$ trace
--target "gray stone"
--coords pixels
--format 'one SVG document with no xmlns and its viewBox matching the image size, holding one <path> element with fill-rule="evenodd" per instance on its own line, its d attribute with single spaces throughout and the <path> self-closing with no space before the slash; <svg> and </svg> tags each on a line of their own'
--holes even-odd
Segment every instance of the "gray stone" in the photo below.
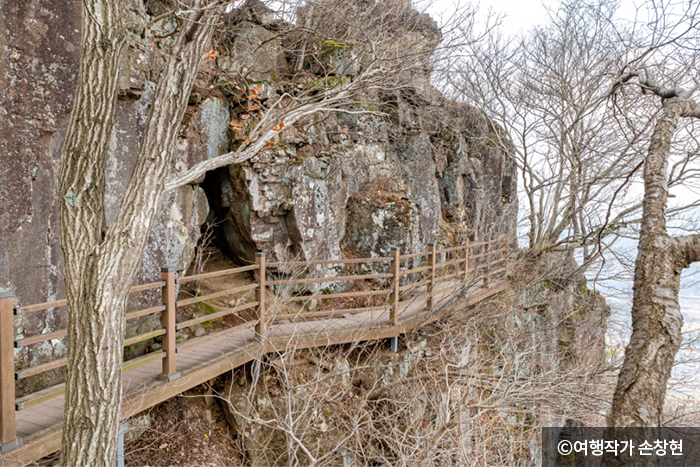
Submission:
<svg viewBox="0 0 700 467">
<path fill-rule="evenodd" d="M 176 337 L 176 343 L 179 344 L 183 343 L 186 339 L 187 341 L 188 336 L 183 333 L 179 332 L 177 332 Z"/>
<path fill-rule="evenodd" d="M 147 430 L 150 428 L 151 421 L 149 413 L 145 413 L 132 417 L 124 422 L 124 442 L 127 443 L 137 439 Z"/>
<path fill-rule="evenodd" d="M 203 336 L 206 332 L 206 331 L 203 326 L 199 324 L 195 324 L 190 327 L 190 328 L 193 333 L 195 337 L 199 337 Z"/>
</svg>

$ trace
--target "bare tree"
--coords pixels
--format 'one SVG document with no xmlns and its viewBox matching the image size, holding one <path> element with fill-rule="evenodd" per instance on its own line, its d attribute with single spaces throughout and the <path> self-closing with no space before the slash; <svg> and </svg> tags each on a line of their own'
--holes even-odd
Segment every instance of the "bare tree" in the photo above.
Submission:
<svg viewBox="0 0 700 467">
<path fill-rule="evenodd" d="M 174 145 L 200 65 L 215 63 L 219 52 L 212 45 L 212 36 L 223 15 L 226 1 L 184 0 L 166 2 L 172 9 L 149 20 L 145 34 L 163 53 L 164 60 L 135 166 L 115 221 L 107 226 L 105 218 L 105 167 L 114 118 L 120 57 L 124 50 L 126 0 L 93 0 L 83 2 L 80 70 L 71 117 L 61 155 L 58 193 L 61 217 L 61 240 L 69 315 L 66 396 L 61 456 L 61 465 L 113 465 L 116 461 L 116 446 L 121 404 L 121 377 L 125 304 L 148 236 L 164 193 L 192 182 L 211 169 L 242 162 L 262 151 L 275 149 L 277 134 L 302 119 L 321 112 L 380 113 L 365 104 L 381 91 L 393 92 L 427 83 L 431 54 L 440 42 L 439 31 L 427 17 L 412 10 L 408 2 L 342 2 L 324 1 L 296 10 L 300 3 L 277 2 L 301 19 L 302 26 L 291 28 L 280 22 L 283 34 L 300 34 L 299 75 L 291 77 L 292 89 L 265 101 L 260 87 L 247 85 L 243 71 L 234 82 L 210 65 L 206 75 L 222 77 L 218 84 L 228 86 L 246 108 L 239 121 L 231 122 L 237 138 L 234 150 L 177 173 L 169 173 Z M 341 71 L 331 60 L 339 50 L 349 52 L 342 66 L 353 65 L 353 71 Z M 261 2 L 248 1 L 253 13 L 274 14 Z M 330 30 L 324 21 L 333 15 L 338 22 Z M 239 8 L 234 3 L 233 22 Z"/>
<path fill-rule="evenodd" d="M 549 11 L 549 21 L 519 38 L 505 38 L 495 29 L 482 44 L 473 44 L 460 64 L 460 71 L 450 83 L 457 95 L 484 108 L 495 126 L 504 127 L 514 142 L 514 153 L 521 176 L 521 190 L 529 247 L 533 255 L 548 251 L 577 250 L 584 266 L 588 266 L 620 238 L 636 238 L 642 204 L 632 186 L 639 178 L 643 149 L 647 144 L 652 123 L 648 116 L 654 110 L 623 99 L 611 103 L 609 90 L 621 63 L 630 52 L 630 45 L 641 32 L 616 20 L 616 3 L 568 1 Z M 669 178 L 674 185 L 688 183 L 688 172 Z M 679 211 L 695 203 L 689 202 L 677 207 Z"/>
<path fill-rule="evenodd" d="M 617 218 L 604 222 L 604 212 L 599 206 L 609 201 L 636 162 L 629 154 L 636 140 L 620 138 L 611 122 L 614 118 L 613 109 L 606 108 L 608 75 L 611 65 L 624 45 L 617 40 L 612 22 L 616 6 L 607 2 L 592 4 L 565 1 L 554 11 L 549 11 L 549 21 L 521 38 L 502 38 L 497 30 L 482 44 L 473 45 L 452 84 L 461 95 L 485 109 L 495 124 L 505 128 L 515 142 L 515 154 L 522 178 L 522 190 L 526 201 L 529 247 L 534 252 L 555 249 L 583 248 L 586 260 L 596 253 L 587 250 L 598 240 L 598 235 L 604 227 L 608 233 L 618 228 Z M 626 214 L 639 206 L 620 208 L 622 200 L 619 196 L 615 207 Z"/>
<path fill-rule="evenodd" d="M 670 226 L 677 232 L 697 232 L 697 226 L 678 215 L 698 206 L 697 197 L 679 196 L 676 203 L 667 209 L 668 191 L 696 186 L 698 144 L 691 121 L 698 117 L 698 103 L 691 98 L 697 87 L 698 6 L 691 3 L 655 2 L 641 6 L 634 21 L 625 23 L 616 19 L 614 2 L 565 2 L 550 15 L 550 23 L 515 41 L 504 40 L 497 34 L 490 35 L 484 47 L 474 44 L 457 79 L 450 84 L 463 95 L 484 107 L 495 124 L 506 128 L 516 142 L 515 154 L 522 177 L 522 191 L 527 202 L 529 247 L 535 252 L 580 248 L 585 266 L 607 249 L 620 237 L 640 240 L 634 275 L 633 332 L 626 351 L 609 423 L 615 426 L 658 426 L 669 376 L 682 341 L 682 320 L 678 300 L 681 271 L 697 260 L 700 246 L 696 235 L 673 237 L 667 231 L 667 221 L 676 218 Z M 642 177 L 645 196 L 640 200 L 635 184 Z"/>
<path fill-rule="evenodd" d="M 633 84 L 637 85 L 642 92 L 661 99 L 661 106 L 644 164 L 644 198 L 637 259 L 635 266 L 634 295 L 632 307 L 633 330 L 625 354 L 608 422 L 612 426 L 659 426 L 667 385 L 676 355 L 681 346 L 683 318 L 678 300 L 681 272 L 695 262 L 700 261 L 700 238 L 699 234 L 676 237 L 669 235 L 666 224 L 666 206 L 668 198 L 668 174 L 672 143 L 681 119 L 700 119 L 700 104 L 691 98 L 698 85 L 688 90 L 680 86 L 665 86 L 653 79 L 649 71 L 630 67 L 620 77 L 619 88 Z M 694 15 L 687 19 L 697 27 Z M 682 44 L 679 37 L 673 44 Z"/>
</svg>

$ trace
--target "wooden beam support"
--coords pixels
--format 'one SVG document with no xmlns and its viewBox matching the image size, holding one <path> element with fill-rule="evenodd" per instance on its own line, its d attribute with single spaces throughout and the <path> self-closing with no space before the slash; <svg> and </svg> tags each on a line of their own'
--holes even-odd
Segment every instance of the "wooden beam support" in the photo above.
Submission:
<svg viewBox="0 0 700 467">
<path fill-rule="evenodd" d="M 485 276 L 483 280 L 482 288 L 488 288 L 490 285 L 490 273 L 491 251 L 491 238 L 488 238 L 484 246 L 485 270 Z"/>
<path fill-rule="evenodd" d="M 391 261 L 390 270 L 393 275 L 391 288 L 390 303 L 391 307 L 390 312 L 390 321 L 391 325 L 396 326 L 398 323 L 399 306 L 400 282 L 400 250 L 396 247 L 391 247 Z"/>
<path fill-rule="evenodd" d="M 13 315 L 14 295 L 13 291 L 1 291 L 0 296 L 0 452 L 4 454 L 23 445 L 22 439 L 17 437 L 16 432 L 15 405 L 15 379 L 14 356 L 14 320 Z"/>
<path fill-rule="evenodd" d="M 465 282 L 469 281 L 468 280 L 469 272 L 470 248 L 470 242 L 467 238 L 466 242 L 464 266 L 464 272 Z"/>
<path fill-rule="evenodd" d="M 180 378 L 181 374 L 176 370 L 176 351 L 177 353 L 176 340 L 177 329 L 176 322 L 176 312 L 177 308 L 176 301 L 176 269 L 172 267 L 165 267 L 161 269 L 163 282 L 162 293 L 162 301 L 165 309 L 161 315 L 161 324 L 165 333 L 162 339 L 162 349 L 164 353 L 164 357 L 162 361 L 162 374 L 158 376 L 158 379 L 170 382 Z"/>
<path fill-rule="evenodd" d="M 256 333 L 261 342 L 264 342 L 266 326 L 266 308 L 265 304 L 266 286 L 266 257 L 264 252 L 258 252 L 255 256 L 255 261 L 259 267 L 256 271 L 255 275 L 258 286 L 255 290 L 256 300 L 258 302 L 257 313 L 258 322 L 255 327 Z"/>
<path fill-rule="evenodd" d="M 426 306 L 428 310 L 432 310 L 435 305 L 435 286 L 436 282 L 435 278 L 436 266 L 436 245 L 434 242 L 429 244 L 429 248 L 428 265 L 430 268 L 430 273 L 429 282 L 427 286 L 427 290 L 428 296 Z"/>
</svg>

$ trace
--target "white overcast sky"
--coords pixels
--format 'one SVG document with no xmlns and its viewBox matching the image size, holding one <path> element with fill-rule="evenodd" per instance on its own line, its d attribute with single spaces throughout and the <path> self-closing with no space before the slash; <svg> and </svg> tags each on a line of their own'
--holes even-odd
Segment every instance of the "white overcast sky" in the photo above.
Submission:
<svg viewBox="0 0 700 467">
<path fill-rule="evenodd" d="M 503 16 L 502 23 L 505 32 L 515 33 L 528 30 L 533 26 L 545 22 L 547 17 L 546 6 L 554 10 L 559 2 L 555 0 L 483 0 L 472 2 L 479 4 L 480 15 L 484 15 L 490 8 L 495 14 Z M 637 5 L 641 4 L 642 0 L 622 0 L 617 16 L 630 20 L 634 19 Z M 447 12 L 454 8 L 455 0 L 433 0 L 433 6 L 429 9 L 430 13 L 440 11 Z M 414 0 L 414 4 L 420 8 L 421 0 Z M 460 4 L 470 3 L 461 0 Z"/>
</svg>

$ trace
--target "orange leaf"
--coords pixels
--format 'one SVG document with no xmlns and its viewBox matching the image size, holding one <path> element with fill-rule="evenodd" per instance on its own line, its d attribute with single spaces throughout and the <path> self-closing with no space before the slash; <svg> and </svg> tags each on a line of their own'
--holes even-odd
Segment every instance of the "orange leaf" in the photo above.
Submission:
<svg viewBox="0 0 700 467">
<path fill-rule="evenodd" d="M 218 51 L 212 49 L 204 54 L 202 57 L 202 59 L 207 58 L 207 62 L 210 60 L 215 60 L 218 54 Z"/>
<path fill-rule="evenodd" d="M 250 115 L 248 114 L 244 114 L 239 117 L 243 120 L 246 120 L 250 118 Z"/>
</svg>

